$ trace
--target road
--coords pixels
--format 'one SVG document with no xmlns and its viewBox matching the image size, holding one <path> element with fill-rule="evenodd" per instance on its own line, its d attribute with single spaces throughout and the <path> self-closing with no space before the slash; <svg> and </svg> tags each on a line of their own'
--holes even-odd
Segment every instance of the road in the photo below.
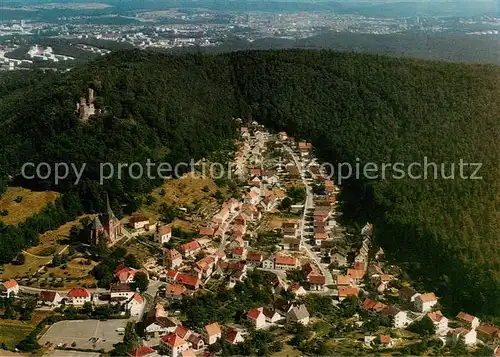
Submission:
<svg viewBox="0 0 500 357">
<path fill-rule="evenodd" d="M 334 285 L 334 280 L 332 275 L 325 264 L 321 263 L 321 259 L 312 251 L 311 247 L 308 242 L 308 239 L 304 239 L 305 232 L 306 228 L 311 228 L 311 225 L 306 221 L 306 217 L 308 210 L 314 208 L 313 193 L 312 189 L 307 179 L 305 174 L 305 170 L 302 165 L 297 156 L 289 146 L 284 145 L 285 150 L 289 152 L 295 164 L 299 170 L 301 178 L 306 189 L 306 200 L 304 206 L 304 210 L 301 222 L 300 238 L 302 245 L 309 256 L 316 264 L 320 269 L 322 273 L 325 277 L 325 285 Z"/>
</svg>

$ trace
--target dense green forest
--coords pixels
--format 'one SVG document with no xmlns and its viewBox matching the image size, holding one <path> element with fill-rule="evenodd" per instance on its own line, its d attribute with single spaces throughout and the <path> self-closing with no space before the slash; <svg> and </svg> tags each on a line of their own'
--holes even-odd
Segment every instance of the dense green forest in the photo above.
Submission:
<svg viewBox="0 0 500 357">
<path fill-rule="evenodd" d="M 375 237 L 391 257 L 406 262 L 421 289 L 435 289 L 447 309 L 500 316 L 500 260 L 498 192 L 500 116 L 499 91 L 500 69 L 494 66 L 456 64 L 327 51 L 288 50 L 241 52 L 219 55 L 195 55 L 173 56 L 136 51 L 118 52 L 66 73 L 39 80 L 21 80 L 20 88 L 0 96 L 0 160 L 3 175 L 15 175 L 24 161 L 89 163 L 80 185 L 72 186 L 73 178 L 56 187 L 47 182 L 30 182 L 40 188 L 56 189 L 80 197 L 84 209 L 90 211 L 102 208 L 104 192 L 109 190 L 114 208 L 134 206 L 137 193 L 149 191 L 159 183 L 154 180 L 114 179 L 100 186 L 97 180 L 99 162 L 143 162 L 147 159 L 177 162 L 201 157 L 213 151 L 227 147 L 235 132 L 231 118 L 238 116 L 252 117 L 275 129 L 285 129 L 294 136 L 312 141 L 320 158 L 331 163 L 346 162 L 404 163 L 423 162 L 424 157 L 435 163 L 482 162 L 481 180 L 410 179 L 362 180 L 351 179 L 343 184 L 346 217 L 363 223 L 369 220 L 375 222 Z M 103 113 L 84 123 L 79 122 L 74 112 L 76 102 L 89 86 L 95 89 Z"/>
</svg>

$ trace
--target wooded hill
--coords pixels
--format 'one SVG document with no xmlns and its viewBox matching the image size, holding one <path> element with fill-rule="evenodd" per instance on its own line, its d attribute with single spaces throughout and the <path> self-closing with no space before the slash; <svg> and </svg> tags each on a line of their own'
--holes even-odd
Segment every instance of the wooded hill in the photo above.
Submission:
<svg viewBox="0 0 500 357">
<path fill-rule="evenodd" d="M 147 158 L 172 162 L 199 157 L 225 146 L 234 135 L 233 116 L 250 116 L 275 129 L 284 129 L 294 136 L 312 141 L 320 158 L 331 163 L 344 162 L 406 163 L 423 162 L 425 156 L 437 163 L 482 162 L 481 180 L 445 179 L 410 180 L 351 180 L 344 185 L 345 215 L 363 223 L 369 220 L 375 224 L 375 237 L 389 255 L 407 262 L 421 289 L 435 290 L 449 309 L 500 316 L 500 264 L 498 180 L 500 149 L 497 143 L 500 136 L 500 68 L 492 66 L 430 62 L 371 55 L 317 51 L 290 50 L 241 52 L 219 55 L 199 55 L 171 56 L 135 51 L 115 53 L 67 73 L 40 79 L 0 97 L 0 164 L 4 174 L 17 173 L 23 162 L 87 162 L 90 168 L 101 162 L 143 162 Z M 137 193 L 146 192 L 159 182 L 148 180 L 114 180 L 102 187 L 97 183 L 97 168 L 87 170 L 82 183 L 73 188 L 68 181 L 59 187 L 59 191 L 77 193 L 87 211 L 101 208 L 104 189 L 110 191 L 115 204 L 132 202 Z M 89 86 L 95 88 L 104 113 L 85 124 L 79 122 L 74 112 L 76 102 Z M 47 183 L 37 182 L 38 186 L 51 187 Z"/>
</svg>

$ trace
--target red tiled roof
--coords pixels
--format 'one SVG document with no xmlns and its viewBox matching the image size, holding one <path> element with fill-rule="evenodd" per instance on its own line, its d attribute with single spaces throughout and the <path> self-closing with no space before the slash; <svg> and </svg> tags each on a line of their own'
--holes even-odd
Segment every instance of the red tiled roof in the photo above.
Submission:
<svg viewBox="0 0 500 357">
<path fill-rule="evenodd" d="M 364 277 L 365 273 L 365 271 L 364 270 L 356 269 L 348 269 L 347 274 L 350 277 L 354 279 L 361 279 Z"/>
<path fill-rule="evenodd" d="M 175 347 L 185 345 L 183 344 L 187 344 L 187 342 L 178 336 L 174 333 L 170 333 L 162 337 L 161 341 L 171 347 Z"/>
<path fill-rule="evenodd" d="M 214 322 L 214 323 L 206 325 L 205 328 L 206 331 L 208 336 L 213 336 L 221 333 L 221 329 L 220 325 L 216 322 Z"/>
<path fill-rule="evenodd" d="M 80 297 L 90 297 L 91 295 L 89 291 L 87 289 L 83 288 L 73 288 L 68 292 L 67 297 L 75 298 Z"/>
<path fill-rule="evenodd" d="M 134 349 L 133 349 L 128 352 L 129 356 L 134 357 L 142 357 L 156 352 L 155 350 L 147 346 L 142 345 L 138 347 Z"/>
<path fill-rule="evenodd" d="M 325 276 L 321 275 L 311 275 L 308 280 L 309 283 L 311 284 L 315 284 L 324 285 L 326 281 Z"/>
<path fill-rule="evenodd" d="M 238 335 L 238 331 L 234 329 L 230 329 L 226 335 L 225 339 L 229 342 L 229 343 L 234 344 L 236 343 L 236 339 Z"/>
<path fill-rule="evenodd" d="M 259 253 L 253 252 L 249 252 L 247 256 L 247 260 L 251 261 L 255 261 L 259 262 L 263 260 L 263 255 Z"/>
<path fill-rule="evenodd" d="M 165 292 L 169 295 L 179 296 L 183 294 L 186 290 L 185 286 L 184 285 L 176 284 L 167 284 Z"/>
<path fill-rule="evenodd" d="M 297 263 L 297 259 L 294 257 L 289 257 L 280 255 L 276 255 L 275 260 L 275 264 L 284 265 L 296 265 Z"/>
<path fill-rule="evenodd" d="M 53 291 L 42 291 L 40 294 L 40 300 L 43 301 L 54 301 L 54 300 L 56 297 L 57 292 Z"/>
<path fill-rule="evenodd" d="M 475 318 L 476 317 L 467 313 L 461 312 L 457 315 L 457 317 L 458 319 L 471 323 Z"/>
<path fill-rule="evenodd" d="M 176 330 L 174 332 L 176 335 L 184 339 L 189 332 L 189 329 L 186 328 L 181 325 L 178 325 L 176 328 Z"/>
<path fill-rule="evenodd" d="M 235 255 L 242 256 L 244 251 L 244 248 L 242 247 L 235 247 L 233 250 L 233 254 Z"/>
<path fill-rule="evenodd" d="M 200 229 L 199 234 L 202 236 L 213 236 L 214 232 L 215 232 L 214 228 L 208 227 L 204 227 Z"/>
<path fill-rule="evenodd" d="M 359 288 L 345 287 L 341 287 L 338 289 L 338 293 L 339 297 L 357 296 L 358 295 L 360 290 Z"/>
<path fill-rule="evenodd" d="M 392 340 L 390 336 L 384 335 L 380 335 L 379 340 L 380 338 L 380 342 L 386 344 L 386 343 L 390 343 Z"/>
<path fill-rule="evenodd" d="M 255 320 L 259 318 L 259 317 L 262 313 L 262 308 L 253 308 L 252 310 L 251 308 L 247 314 L 247 317 L 250 319 Z"/>
<path fill-rule="evenodd" d="M 10 289 L 16 287 L 18 284 L 16 280 L 12 279 L 11 279 L 9 280 L 8 280 L 4 282 L 3 283 L 4 287 L 8 289 Z"/>
<path fill-rule="evenodd" d="M 437 312 L 430 312 L 426 315 L 434 322 L 440 322 L 444 317 L 440 311 L 435 311 Z"/>
<path fill-rule="evenodd" d="M 183 284 L 183 285 L 187 285 L 192 287 L 196 287 L 199 282 L 198 278 L 195 276 L 190 275 L 182 273 L 179 273 L 177 277 L 176 276 L 176 281 L 177 281 Z"/>
<path fill-rule="evenodd" d="M 418 296 L 417 299 L 419 299 L 423 302 L 428 302 L 432 301 L 437 300 L 437 299 L 434 293 L 426 293 Z"/>
</svg>

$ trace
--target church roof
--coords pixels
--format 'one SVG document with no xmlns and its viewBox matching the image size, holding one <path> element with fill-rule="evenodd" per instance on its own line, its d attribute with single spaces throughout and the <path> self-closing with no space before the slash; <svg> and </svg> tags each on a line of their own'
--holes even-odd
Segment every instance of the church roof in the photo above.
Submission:
<svg viewBox="0 0 500 357">
<path fill-rule="evenodd" d="M 96 216 L 93 221 L 91 229 L 92 228 L 94 230 L 98 230 L 96 229 L 101 228 L 103 227 L 101 221 L 100 221 L 98 216 Z"/>
</svg>

